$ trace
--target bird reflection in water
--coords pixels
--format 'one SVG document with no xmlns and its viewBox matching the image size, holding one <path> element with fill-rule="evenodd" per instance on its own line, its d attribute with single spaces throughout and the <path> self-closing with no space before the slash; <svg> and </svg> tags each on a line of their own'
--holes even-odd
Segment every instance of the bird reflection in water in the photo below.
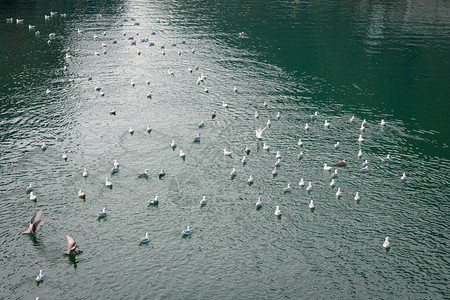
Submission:
<svg viewBox="0 0 450 300">
<path fill-rule="evenodd" d="M 76 270 L 78 262 L 75 255 L 68 255 L 68 260 L 70 265 L 73 266 L 74 269 Z"/>
</svg>

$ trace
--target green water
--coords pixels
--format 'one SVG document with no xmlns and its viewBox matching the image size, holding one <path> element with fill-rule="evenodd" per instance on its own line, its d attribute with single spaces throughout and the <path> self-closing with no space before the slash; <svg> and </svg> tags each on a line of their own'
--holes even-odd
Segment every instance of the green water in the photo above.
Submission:
<svg viewBox="0 0 450 300">
<path fill-rule="evenodd" d="M 446 121 L 449 111 L 450 4 L 445 1 L 230 1 L 23 1 L 0 3 L 0 174 L 0 267 L 1 271 L 0 298 L 5 299 L 93 299 L 282 299 L 448 298 L 449 266 L 449 131 Z M 34 236 L 21 235 L 32 215 L 42 208 L 47 221 Z M 331 173 L 323 170 L 323 164 L 346 158 L 349 162 L 346 168 L 338 168 L 337 187 L 330 189 Z M 67 233 L 75 239 L 83 253 L 75 257 L 64 256 Z M 255 138 L 255 128 L 264 127 L 270 118 L 272 125 L 264 131 L 262 141 Z M 282 155 L 278 176 L 272 177 L 276 151 Z M 301 177 L 315 187 L 310 194 L 298 186 Z M 32 182 L 38 201 L 31 201 L 24 189 Z M 363 143 L 358 143 L 362 119 L 367 120 Z M 46 280 L 37 286 L 35 278 L 43 268 Z M 110 175 L 114 159 L 120 162 L 120 172 Z M 68 14 L 64 17 L 43 18 L 51 11 Z M 386 252 L 381 245 L 389 235 L 392 248 Z M 104 206 L 109 210 L 107 219 L 96 218 Z M 191 225 L 193 235 L 182 238 L 182 230 Z M 244 166 L 241 162 L 247 144 L 251 151 Z M 369 160 L 369 173 L 361 172 L 361 162 Z M 136 176 L 147 168 L 151 172 L 148 180 Z M 5 22 L 9 17 L 25 19 L 23 24 Z M 157 194 L 161 203 L 157 207 L 147 205 Z M 147 231 L 150 237 L 150 244 L 138 244 Z M 77 198 L 79 188 L 87 193 L 85 202 Z M 105 176 L 113 181 L 113 189 L 105 188 Z M 279 219 L 273 214 L 278 204 L 283 214 Z M 157 173 L 164 167 L 167 176 L 158 180 Z M 201 143 L 191 143 L 196 134 L 201 133 Z M 230 180 L 229 172 L 235 167 L 238 176 Z M 292 193 L 282 193 L 288 183 L 293 187 Z M 316 110 L 320 114 L 316 122 L 309 118 Z M 230 158 L 223 155 L 223 148 L 234 152 Z M 209 200 L 206 206 L 199 207 L 203 195 Z M 380 161 L 389 153 L 392 159 L 388 164 Z M 312 199 L 317 207 L 313 212 L 307 206 Z M 196 81 L 203 72 L 206 79 L 197 86 Z M 39 149 L 43 141 L 50 146 L 45 152 Z M 344 195 L 337 200 L 335 193 L 339 187 Z M 264 207 L 254 209 L 259 196 Z M 248 176 L 254 176 L 254 185 L 247 185 Z M 86 179 L 81 176 L 84 167 L 90 172 Z M 184 161 L 178 156 L 181 149 L 187 154 Z M 408 177 L 406 183 L 399 180 L 404 171 Z M 35 24 L 40 36 L 27 27 Z M 170 146 L 171 140 L 178 142 L 175 151 Z M 354 201 L 356 191 L 362 196 L 359 202 Z M 93 89 L 102 86 L 105 96 Z M 214 121 L 210 116 L 214 109 L 218 112 Z M 130 35 L 136 38 L 136 45 L 131 45 Z M 115 116 L 108 115 L 111 108 L 118 112 Z M 127 132 L 130 126 L 136 131 L 132 136 Z M 60 158 L 67 151 L 68 161 Z M 54 31 L 56 38 L 47 42 Z M 338 140 L 342 147 L 333 149 Z M 305 122 L 312 128 L 305 132 Z M 332 125 L 324 128 L 325 119 Z"/>
</svg>

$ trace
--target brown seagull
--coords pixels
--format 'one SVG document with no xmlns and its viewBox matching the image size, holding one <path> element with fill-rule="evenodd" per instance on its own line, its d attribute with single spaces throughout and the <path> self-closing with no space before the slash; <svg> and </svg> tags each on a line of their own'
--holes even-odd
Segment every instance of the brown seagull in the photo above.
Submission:
<svg viewBox="0 0 450 300">
<path fill-rule="evenodd" d="M 39 220 L 40 217 L 43 211 L 41 210 L 40 210 L 31 218 L 29 226 L 27 230 L 27 231 L 22 232 L 22 234 L 34 234 L 40 226 L 44 224 L 47 219 L 48 218 L 46 218 Z"/>
<path fill-rule="evenodd" d="M 82 250 L 77 250 L 77 245 L 74 239 L 67 235 L 66 236 L 68 243 L 67 249 L 64 253 L 68 255 L 76 255 L 82 252 Z"/>
</svg>

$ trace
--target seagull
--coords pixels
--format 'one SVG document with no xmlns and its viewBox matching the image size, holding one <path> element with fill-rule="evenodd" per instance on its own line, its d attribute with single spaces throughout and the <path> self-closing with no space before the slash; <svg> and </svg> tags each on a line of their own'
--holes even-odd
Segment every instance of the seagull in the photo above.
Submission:
<svg viewBox="0 0 450 300">
<path fill-rule="evenodd" d="M 298 155 L 297 157 L 299 160 L 303 158 L 304 156 L 303 151 L 301 151 Z"/>
<path fill-rule="evenodd" d="M 333 163 L 337 166 L 346 166 L 347 162 L 347 161 L 345 158 L 344 160 L 336 161 Z"/>
<path fill-rule="evenodd" d="M 243 156 L 243 157 L 241 161 L 244 166 L 247 162 L 246 156 Z"/>
<path fill-rule="evenodd" d="M 113 164 L 115 168 L 116 166 L 118 169 L 120 165 L 116 159 L 115 159 Z"/>
<path fill-rule="evenodd" d="M 267 107 L 267 103 L 266 100 L 263 104 L 263 107 Z"/>
<path fill-rule="evenodd" d="M 368 165 L 366 166 L 362 168 L 361 167 L 361 172 L 368 172 L 369 170 L 369 166 Z"/>
<path fill-rule="evenodd" d="M 149 134 L 152 130 L 152 127 L 151 129 L 150 124 L 149 126 L 148 124 L 146 129 Z"/>
<path fill-rule="evenodd" d="M 86 195 L 84 192 L 82 192 L 81 188 L 78 192 L 78 198 L 83 199 L 85 199 Z"/>
<path fill-rule="evenodd" d="M 28 25 L 28 29 L 30 30 L 34 30 L 36 26 L 32 25 Z"/>
<path fill-rule="evenodd" d="M 216 111 L 213 111 L 211 115 L 211 117 L 213 120 L 216 116 Z"/>
<path fill-rule="evenodd" d="M 224 148 L 223 153 L 225 156 L 232 156 L 233 151 L 228 151 L 225 149 Z"/>
<path fill-rule="evenodd" d="M 42 151 L 45 151 L 48 147 L 48 146 L 44 141 L 41 147 Z"/>
<path fill-rule="evenodd" d="M 386 237 L 385 242 L 384 240 L 383 246 L 385 249 L 389 249 L 390 247 L 389 237 Z"/>
<path fill-rule="evenodd" d="M 261 128 L 261 126 L 259 126 L 256 130 L 255 132 L 257 140 L 258 139 L 262 139 L 262 134 L 267 127 Z"/>
<path fill-rule="evenodd" d="M 140 243 L 148 243 L 150 241 L 148 231 L 145 236 L 146 237 L 144 237 L 140 239 Z"/>
<path fill-rule="evenodd" d="M 265 143 L 263 145 L 263 150 L 269 150 L 270 148 L 270 146 Z"/>
<path fill-rule="evenodd" d="M 298 144 L 298 146 L 303 147 L 303 143 L 301 139 L 299 139 Z"/>
<path fill-rule="evenodd" d="M 289 183 L 283 190 L 284 193 L 288 193 L 292 191 L 291 184 Z"/>
<path fill-rule="evenodd" d="M 77 245 L 74 239 L 67 235 L 66 234 L 66 238 L 68 242 L 67 250 L 64 253 L 68 255 L 76 255 L 83 252 L 81 250 L 77 250 Z"/>
<path fill-rule="evenodd" d="M 327 165 L 325 162 L 324 165 L 323 169 L 326 171 L 330 171 L 332 167 L 331 166 L 327 166 Z"/>
<path fill-rule="evenodd" d="M 236 170 L 234 167 L 230 173 L 230 177 L 234 178 L 237 174 Z"/>
<path fill-rule="evenodd" d="M 62 159 L 65 160 L 69 159 L 68 158 L 67 154 L 64 152 L 62 155 Z"/>
<path fill-rule="evenodd" d="M 50 89 L 46 89 L 46 94 L 50 94 L 51 92 L 51 90 Z"/>
<path fill-rule="evenodd" d="M 336 168 L 335 171 L 332 175 L 332 178 L 337 178 L 339 176 L 338 171 Z"/>
<path fill-rule="evenodd" d="M 256 110 L 254 115 L 257 120 L 259 117 L 259 115 L 258 110 L 257 112 Z"/>
<path fill-rule="evenodd" d="M 112 115 L 116 115 L 116 111 L 112 109 L 110 109 L 109 114 Z"/>
<path fill-rule="evenodd" d="M 271 122 L 270 119 L 269 119 L 266 124 L 267 127 L 270 127 L 271 126 Z"/>
<path fill-rule="evenodd" d="M 22 24 L 24 20 L 25 19 L 16 19 L 16 23 L 18 24 Z"/>
<path fill-rule="evenodd" d="M 281 216 L 282 215 L 281 210 L 280 210 L 278 205 L 277 204 L 276 209 L 274 213 L 276 216 Z"/>
<path fill-rule="evenodd" d="M 365 129 L 364 125 L 361 125 L 360 130 L 362 133 Z"/>
<path fill-rule="evenodd" d="M 278 112 L 276 116 L 276 119 L 279 120 L 280 118 L 280 112 Z"/>
<path fill-rule="evenodd" d="M 360 158 L 360 160 L 363 154 L 361 148 L 358 153 L 358 158 Z"/>
<path fill-rule="evenodd" d="M 222 106 L 224 108 L 228 108 L 228 104 L 223 101 Z"/>
<path fill-rule="evenodd" d="M 234 86 L 233 91 L 234 93 L 238 93 L 236 92 L 238 91 L 236 86 Z"/>
<path fill-rule="evenodd" d="M 309 192 L 313 190 L 312 184 L 310 181 L 309 184 L 307 188 L 305 189 Z"/>
<path fill-rule="evenodd" d="M 362 167 L 364 167 L 368 166 L 369 163 L 368 160 L 366 160 L 362 163 Z"/>
<path fill-rule="evenodd" d="M 200 206 L 205 206 L 207 203 L 206 196 L 203 196 L 202 200 L 200 202 Z"/>
<path fill-rule="evenodd" d="M 340 141 L 336 142 L 335 146 L 334 144 L 334 149 L 336 149 L 340 148 L 340 143 L 338 142 Z"/>
<path fill-rule="evenodd" d="M 272 172 L 272 174 L 275 178 L 276 175 L 278 175 L 278 171 L 276 166 Z"/>
<path fill-rule="evenodd" d="M 366 125 L 367 122 L 365 118 L 362 122 L 362 126 Z"/>
<path fill-rule="evenodd" d="M 359 192 L 356 192 L 354 199 L 355 201 L 359 201 L 360 199 L 360 197 Z"/>
<path fill-rule="evenodd" d="M 313 201 L 312 198 L 309 204 L 309 207 L 312 211 L 315 207 L 315 206 Z"/>
<path fill-rule="evenodd" d="M 154 199 L 149 201 L 149 206 L 152 205 L 158 205 L 159 203 L 159 197 L 157 194 Z"/>
<path fill-rule="evenodd" d="M 277 151 L 276 155 L 276 159 L 281 159 L 281 156 L 280 151 Z"/>
<path fill-rule="evenodd" d="M 198 125 L 199 128 L 203 128 L 205 125 L 204 121 L 202 120 Z"/>
<path fill-rule="evenodd" d="M 30 200 L 35 201 L 37 200 L 37 196 L 33 193 L 35 192 L 30 192 L 30 196 L 29 194 Z"/>
<path fill-rule="evenodd" d="M 335 179 L 332 179 L 330 183 L 330 187 L 332 188 L 336 186 L 336 182 Z"/>
<path fill-rule="evenodd" d="M 192 231 L 191 232 L 190 226 L 186 226 L 188 227 L 186 229 L 182 231 L 183 236 L 186 236 L 191 235 Z"/>
<path fill-rule="evenodd" d="M 352 116 L 349 121 L 351 123 L 355 120 L 355 116 Z"/>
<path fill-rule="evenodd" d="M 318 112 L 315 112 L 314 114 L 309 117 L 313 120 L 316 120 L 318 117 Z"/>
<path fill-rule="evenodd" d="M 147 169 L 144 170 L 146 171 L 139 173 L 138 172 L 138 177 L 141 178 L 148 178 L 149 176 L 149 170 Z"/>
<path fill-rule="evenodd" d="M 40 269 L 40 272 L 38 276 L 36 277 L 36 281 L 39 282 L 43 282 L 45 278 L 45 276 L 42 269 L 41 271 Z"/>
<path fill-rule="evenodd" d="M 385 120 L 383 119 L 382 119 L 380 124 L 382 125 L 380 126 L 385 126 L 386 124 Z"/>
<path fill-rule="evenodd" d="M 200 141 L 200 133 L 198 133 L 196 137 L 195 135 L 193 138 L 193 142 L 195 142 L 199 143 Z"/>
<path fill-rule="evenodd" d="M 108 186 L 106 187 L 112 188 L 112 182 L 108 180 L 110 179 L 107 177 L 106 178 L 105 182 L 105 186 Z"/>
<path fill-rule="evenodd" d="M 182 149 L 181 151 L 180 149 L 179 156 L 184 159 L 185 158 L 185 154 Z"/>
<path fill-rule="evenodd" d="M 135 85 L 135 83 L 132 79 L 130 82 L 130 85 L 134 87 Z"/>
<path fill-rule="evenodd" d="M 98 216 L 99 218 L 103 218 L 107 217 L 108 214 L 106 208 L 102 208 L 104 209 L 102 211 L 98 213 Z"/>
<path fill-rule="evenodd" d="M 281 165 L 281 159 L 278 159 L 275 163 L 275 167 L 280 167 Z"/>
<path fill-rule="evenodd" d="M 247 183 L 250 185 L 253 184 L 254 180 L 252 175 L 250 175 L 248 181 L 247 179 Z"/>
<path fill-rule="evenodd" d="M 303 188 L 305 184 L 304 180 L 302 177 L 299 183 L 300 188 Z"/>
<path fill-rule="evenodd" d="M 130 125 L 128 132 L 132 135 L 134 134 L 134 131 Z"/>
<path fill-rule="evenodd" d="M 31 183 L 30 183 L 28 187 L 26 188 L 26 192 L 29 193 L 34 190 L 34 188 Z"/>
<path fill-rule="evenodd" d="M 263 204 L 261 200 L 261 197 L 258 197 L 258 199 L 256 203 L 256 207 L 257 209 L 261 208 Z"/>
<path fill-rule="evenodd" d="M 306 123 L 304 128 L 306 131 L 310 129 L 310 127 L 308 123 Z"/>
<path fill-rule="evenodd" d="M 325 119 L 324 127 L 328 127 L 329 128 L 330 127 L 330 123 L 326 120 Z"/>
<path fill-rule="evenodd" d="M 401 180 L 404 181 L 408 180 L 407 179 L 405 171 L 401 177 Z"/>
<path fill-rule="evenodd" d="M 250 152 L 250 149 L 248 145 L 247 145 L 244 151 L 248 156 Z"/>
<path fill-rule="evenodd" d="M 340 198 L 342 196 L 342 192 L 341 191 L 339 187 L 336 193 L 336 198 Z"/>
<path fill-rule="evenodd" d="M 387 156 L 383 158 L 381 158 L 382 162 L 390 162 L 390 156 L 388 153 Z"/>
<path fill-rule="evenodd" d="M 38 228 L 44 224 L 47 219 L 48 218 L 39 219 L 43 211 L 42 209 L 32 216 L 32 217 L 30 221 L 28 229 L 25 231 L 21 233 L 24 234 L 34 234 L 37 230 Z"/>
<path fill-rule="evenodd" d="M 175 141 L 176 140 L 172 140 L 171 145 L 170 145 L 173 150 L 175 149 L 177 145 Z"/>
<path fill-rule="evenodd" d="M 358 140 L 359 143 L 362 143 L 364 140 L 362 136 L 362 134 L 360 134 Z"/>
<path fill-rule="evenodd" d="M 112 169 L 111 170 L 111 175 L 115 174 L 115 173 L 119 172 L 119 166 L 114 165 Z"/>
<path fill-rule="evenodd" d="M 158 173 L 159 180 L 160 179 L 165 176 L 165 172 L 164 169 L 160 169 L 162 170 Z"/>
</svg>

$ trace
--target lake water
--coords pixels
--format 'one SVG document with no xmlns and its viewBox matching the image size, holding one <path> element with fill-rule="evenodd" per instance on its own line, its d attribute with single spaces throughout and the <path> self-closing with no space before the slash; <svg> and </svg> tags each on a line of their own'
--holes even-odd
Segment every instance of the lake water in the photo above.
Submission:
<svg viewBox="0 0 450 300">
<path fill-rule="evenodd" d="M 449 115 L 450 5 L 447 1 L 236 1 L 40 1 L 0 2 L 0 200 L 0 266 L 1 272 L 0 299 L 93 299 L 282 299 L 448 298 L 450 274 L 449 127 L 445 121 Z M 42 208 L 47 221 L 34 236 L 21 235 L 33 214 Z M 346 158 L 349 165 L 338 169 L 337 187 L 330 188 L 331 175 L 322 166 Z M 64 256 L 67 233 L 76 240 L 83 253 L 75 257 Z M 272 125 L 264 131 L 262 141 L 255 138 L 255 128 L 264 127 L 270 118 Z M 272 177 L 276 151 L 282 155 L 278 176 Z M 24 188 L 32 182 L 38 201 L 31 201 Z M 311 194 L 299 187 L 300 178 L 314 186 Z M 362 119 L 367 120 L 363 143 L 358 143 Z M 46 280 L 38 286 L 34 279 L 43 268 Z M 96 214 L 106 206 L 109 216 L 99 221 Z M 110 175 L 114 159 L 120 162 L 120 172 Z M 44 20 L 51 10 L 68 14 Z M 389 252 L 382 247 L 386 235 L 392 240 Z M 150 243 L 140 246 L 139 239 L 149 232 Z M 244 166 L 241 162 L 247 144 L 251 151 Z M 148 201 L 159 195 L 160 206 L 148 206 Z M 148 180 L 136 176 L 147 168 L 151 172 Z M 368 159 L 370 172 L 361 172 L 361 163 Z M 76 197 L 80 188 L 88 194 L 84 202 Z M 192 235 L 183 239 L 182 230 L 191 225 Z M 104 186 L 107 175 L 113 183 L 112 190 Z M 283 214 L 279 219 L 273 214 L 278 204 Z M 262 198 L 263 209 L 255 210 L 257 198 Z M 201 133 L 201 143 L 191 142 L 196 133 Z M 293 192 L 282 194 L 288 183 L 292 184 Z M 230 180 L 229 172 L 235 167 L 238 176 Z M 160 180 L 157 174 L 163 167 L 167 175 Z M 231 157 L 223 156 L 223 148 L 234 152 Z M 312 199 L 317 207 L 313 212 L 307 206 Z M 206 195 L 207 205 L 200 208 L 201 197 Z M 392 157 L 389 163 L 380 162 L 388 153 Z M 254 185 L 247 185 L 248 176 L 254 176 Z M 187 154 L 184 161 L 178 156 L 181 149 Z M 87 168 L 90 176 L 82 178 L 83 168 Z M 360 192 L 361 201 L 354 201 L 355 192 Z M 408 178 L 406 182 L 399 180 L 404 171 Z M 339 187 L 343 194 L 338 200 L 335 195 Z M 104 96 L 93 89 L 101 85 Z M 175 151 L 169 146 L 173 139 L 177 144 Z M 49 147 L 45 152 L 40 147 L 45 141 Z M 24 18 L 23 24 L 16 24 L 15 18 Z M 206 79 L 196 85 L 202 72 Z M 270 146 L 270 151 L 263 150 L 263 142 Z M 318 120 L 309 118 L 317 110 Z M 197 128 L 203 119 L 206 127 Z M 218 117 L 210 119 L 214 109 Z M 342 147 L 333 149 L 338 140 Z M 67 152 L 67 162 L 60 157 Z M 48 43 L 50 33 L 56 36 Z"/>
</svg>

